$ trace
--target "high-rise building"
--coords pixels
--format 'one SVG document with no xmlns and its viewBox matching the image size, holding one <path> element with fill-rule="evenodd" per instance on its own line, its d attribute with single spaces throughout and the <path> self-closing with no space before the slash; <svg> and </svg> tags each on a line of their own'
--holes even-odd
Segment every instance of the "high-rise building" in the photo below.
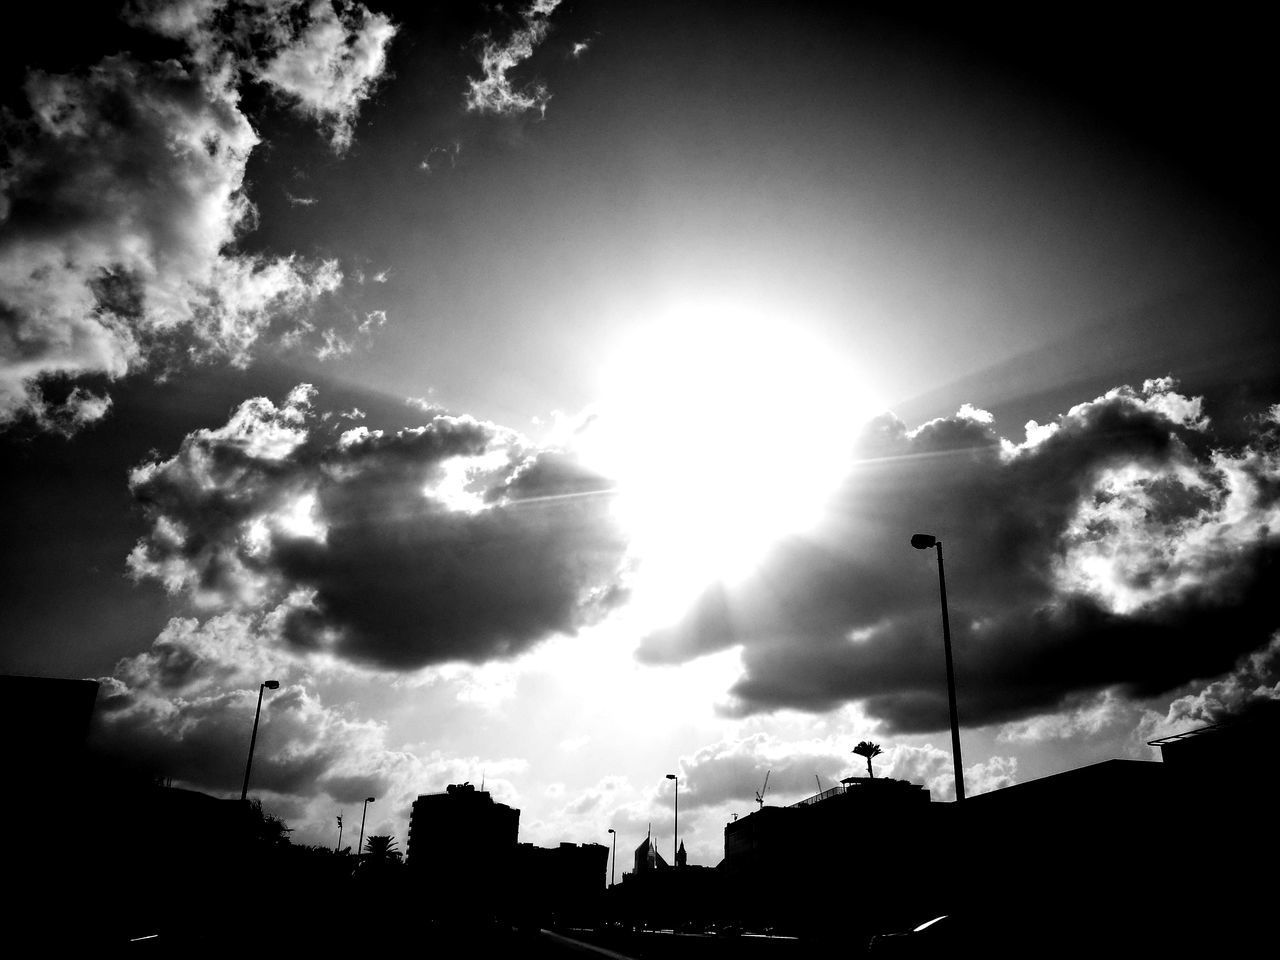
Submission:
<svg viewBox="0 0 1280 960">
<path fill-rule="evenodd" d="M 477 789 L 469 783 L 449 785 L 444 793 L 419 796 L 412 806 L 407 847 L 407 864 L 410 876 L 438 906 L 468 914 L 500 911 L 510 893 L 518 838 L 519 810 L 493 800 L 489 792 Z"/>
</svg>

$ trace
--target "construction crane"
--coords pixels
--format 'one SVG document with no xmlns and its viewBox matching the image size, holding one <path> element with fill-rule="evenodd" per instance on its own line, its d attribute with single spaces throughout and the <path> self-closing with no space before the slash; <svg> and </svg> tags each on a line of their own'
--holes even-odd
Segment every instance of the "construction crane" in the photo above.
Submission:
<svg viewBox="0 0 1280 960">
<path fill-rule="evenodd" d="M 771 771 L 772 770 L 766 772 L 766 776 L 763 784 L 761 790 L 756 792 L 756 801 L 761 810 L 763 807 L 763 801 Z"/>
</svg>

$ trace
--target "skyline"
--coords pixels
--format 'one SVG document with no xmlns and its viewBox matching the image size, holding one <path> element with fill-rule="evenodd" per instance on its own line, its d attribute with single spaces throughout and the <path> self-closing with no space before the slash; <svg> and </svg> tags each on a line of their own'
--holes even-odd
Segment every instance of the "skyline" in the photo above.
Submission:
<svg viewBox="0 0 1280 960">
<path fill-rule="evenodd" d="M 1265 596 L 1275 570 L 1280 417 L 1273 258 L 1275 205 L 1257 121 L 1266 90 L 1247 26 L 1037 21 L 926 12 L 895 17 L 858 6 L 578 3 L 398 5 L 191 2 L 88 13 L 81 28 L 7 39 L 4 199 L 0 204 L 0 444 L 4 451 L 4 672 L 101 678 L 99 746 L 218 796 L 238 791 L 258 683 L 282 681 L 264 700 L 250 791 L 308 842 L 332 843 L 335 815 L 377 795 L 369 832 L 405 837 L 411 799 L 469 780 L 525 812 L 531 843 L 671 834 L 670 771 L 680 774 L 680 826 L 692 862 L 714 864 L 725 821 L 750 810 L 767 770 L 779 804 L 858 772 L 857 741 L 884 744 L 877 768 L 949 798 L 950 765 L 936 572 L 907 541 L 920 531 L 944 540 L 969 794 L 1113 757 L 1151 757 L 1145 741 L 1277 694 L 1277 619 Z"/>
</svg>

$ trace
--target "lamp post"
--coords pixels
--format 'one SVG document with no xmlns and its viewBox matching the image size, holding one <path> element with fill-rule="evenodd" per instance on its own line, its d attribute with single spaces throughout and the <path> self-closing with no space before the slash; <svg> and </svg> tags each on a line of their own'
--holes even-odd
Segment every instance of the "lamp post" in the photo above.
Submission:
<svg viewBox="0 0 1280 960">
<path fill-rule="evenodd" d="M 673 847 L 673 859 L 672 864 L 673 868 L 677 865 L 678 847 L 678 779 L 676 774 L 667 774 L 665 778 L 674 781 L 675 790 L 674 803 Z"/>
<path fill-rule="evenodd" d="M 945 658 L 946 664 L 956 799 L 958 803 L 965 799 L 953 662 L 949 626 L 949 619 L 943 560 L 942 542 L 932 535 L 926 534 L 916 534 L 911 537 L 911 545 L 918 549 L 927 549 L 936 546 L 941 602 Z"/>
<path fill-rule="evenodd" d="M 610 875 L 610 887 L 614 887 L 614 882 L 616 867 L 616 843 L 617 835 L 615 829 L 609 827 L 608 831 L 612 836 L 612 863 Z"/>
<path fill-rule="evenodd" d="M 341 853 L 341 842 L 343 830 L 343 815 L 337 815 L 337 822 L 339 829 L 339 835 L 337 845 L 335 849 L 335 853 Z"/>
<path fill-rule="evenodd" d="M 369 797 L 364 800 L 364 805 L 362 811 L 362 817 L 359 844 L 357 850 L 357 856 L 356 863 L 359 864 L 362 855 L 363 837 L 365 825 L 365 819 L 367 812 L 367 807 L 368 803 L 376 801 L 374 797 Z"/>
<path fill-rule="evenodd" d="M 268 680 L 261 683 L 249 749 L 242 789 L 241 801 L 246 800 L 251 768 L 259 722 L 260 713 L 264 689 L 270 689 L 274 690 L 279 688 L 279 682 L 275 680 Z"/>
</svg>

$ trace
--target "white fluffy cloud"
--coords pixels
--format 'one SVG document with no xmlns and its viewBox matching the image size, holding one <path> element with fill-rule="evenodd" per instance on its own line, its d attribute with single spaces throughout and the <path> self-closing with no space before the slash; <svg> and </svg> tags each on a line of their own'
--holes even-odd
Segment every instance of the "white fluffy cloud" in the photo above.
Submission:
<svg viewBox="0 0 1280 960">
<path fill-rule="evenodd" d="M 543 113 L 551 96 L 544 83 L 537 81 L 520 88 L 514 86 L 508 73 L 533 56 L 535 49 L 542 43 L 550 29 L 548 18 L 561 0 L 535 0 L 521 14 L 521 25 L 512 32 L 505 42 L 498 42 L 489 37 L 485 38 L 478 58 L 483 72 L 482 77 L 470 79 L 465 101 L 468 111 L 506 115 L 518 114 L 536 110 Z"/>
<path fill-rule="evenodd" d="M 866 776 L 866 760 L 851 753 L 851 747 L 842 740 L 823 739 L 788 743 L 762 733 L 746 738 L 712 744 L 682 763 L 681 809 L 744 807 L 753 802 L 768 775 L 765 802 L 774 805 L 793 803 L 833 787 L 846 778 Z M 926 786 L 935 802 L 954 800 L 954 778 L 950 751 L 928 744 L 885 744 L 883 752 L 872 761 L 875 776 L 909 781 Z M 1012 785 L 1018 779 L 1016 758 L 995 756 L 966 768 L 966 789 L 972 795 Z"/>
<path fill-rule="evenodd" d="M 385 72 L 388 46 L 398 31 L 388 16 L 346 0 L 255 0 L 246 3 L 234 0 L 146 0 L 133 6 L 132 20 L 164 36 L 184 41 L 192 50 L 194 59 L 207 68 L 234 70 L 270 87 L 301 115 L 316 122 L 328 134 L 335 151 L 342 152 L 351 145 L 360 107 Z"/>
<path fill-rule="evenodd" d="M 1106 731 L 1132 724 L 1136 719 L 1138 708 L 1118 695 L 1112 688 L 1084 698 L 1067 709 L 1056 712 L 1043 714 L 1001 726 L 997 733 L 997 741 L 1009 743 L 1030 743 L 1084 737 L 1095 737 Z"/>
<path fill-rule="evenodd" d="M 337 146 L 348 144 L 359 104 L 385 67 L 385 48 L 395 31 L 387 19 L 354 5 L 280 3 L 228 4 L 195 2 L 147 5 L 133 9 L 133 21 L 188 44 L 184 61 L 144 62 L 124 53 L 107 57 L 81 74 L 30 73 L 25 84 L 30 115 L 10 132 L 10 162 L 0 180 L 0 424 L 24 412 L 65 432 L 105 414 L 108 399 L 80 391 L 60 407 L 44 395 L 42 380 L 96 374 L 116 379 L 157 359 L 222 358 L 241 365 L 273 325 L 294 323 L 303 309 L 342 282 L 337 262 L 235 252 L 237 244 L 257 216 L 245 188 L 246 163 L 261 139 L 241 107 L 240 86 L 246 76 L 270 84 L 324 126 Z M 243 50 L 252 25 L 269 38 L 252 57 Z"/>
<path fill-rule="evenodd" d="M 682 808 L 713 807 L 732 800 L 744 805 L 751 802 L 769 777 L 764 800 L 771 804 L 792 802 L 817 793 L 819 780 L 825 789 L 837 784 L 842 778 L 858 774 L 855 765 L 863 763 L 838 745 L 828 742 L 784 743 L 763 733 L 742 739 L 720 742 L 703 748 L 682 763 Z"/>
<path fill-rule="evenodd" d="M 1134 738 L 1142 742 L 1180 733 L 1236 715 L 1246 713 L 1261 702 L 1280 700 L 1280 633 L 1276 633 L 1266 646 L 1241 658 L 1233 671 L 1197 690 L 1174 699 L 1164 714 L 1153 711 L 1145 711 Z"/>
</svg>

